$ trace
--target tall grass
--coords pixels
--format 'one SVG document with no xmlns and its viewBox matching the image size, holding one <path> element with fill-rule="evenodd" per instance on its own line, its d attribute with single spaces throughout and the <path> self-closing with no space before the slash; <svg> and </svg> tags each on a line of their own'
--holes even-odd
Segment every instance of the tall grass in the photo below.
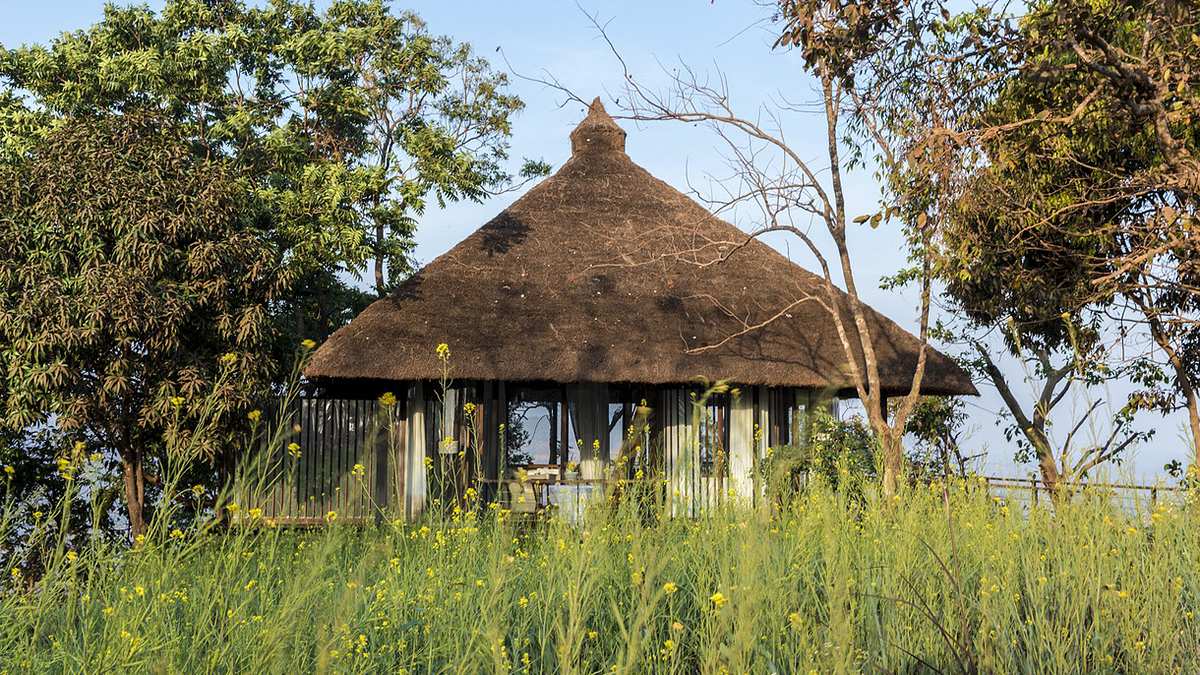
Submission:
<svg viewBox="0 0 1200 675">
<path fill-rule="evenodd" d="M 175 534 L 159 529 L 131 551 L 103 547 L 51 555 L 42 579 L 7 578 L 0 602 L 0 661 L 5 671 L 283 672 L 288 671 L 389 672 L 965 672 L 1195 672 L 1200 664 L 1200 531 L 1187 507 L 1162 506 L 1132 514 L 1100 495 L 1086 494 L 1052 511 L 1037 507 L 1027 512 L 993 499 L 977 484 L 956 482 L 911 488 L 891 501 L 870 491 L 854 501 L 817 483 L 784 508 L 749 510 L 726 508 L 694 521 L 645 516 L 630 499 L 592 510 L 580 527 L 557 520 L 522 522 L 498 507 L 459 508 L 422 523 L 360 528 L 337 525 L 307 532 L 270 527 L 255 521 L 229 529 L 207 528 Z"/>
</svg>

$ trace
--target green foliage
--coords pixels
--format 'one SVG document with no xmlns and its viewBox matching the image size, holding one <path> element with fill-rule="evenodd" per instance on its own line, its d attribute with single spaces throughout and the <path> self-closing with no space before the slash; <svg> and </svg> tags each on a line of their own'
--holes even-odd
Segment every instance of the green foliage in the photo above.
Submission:
<svg viewBox="0 0 1200 675">
<path fill-rule="evenodd" d="M 815 408 L 807 418 L 807 426 L 803 431 L 805 442 L 772 448 L 767 457 L 760 465 L 760 471 L 773 498 L 785 503 L 801 491 L 810 481 L 819 480 L 844 493 L 861 496 L 864 485 L 872 482 L 877 476 L 878 442 L 869 427 L 861 417 L 856 416 L 846 421 L 840 420 L 822 408 Z"/>
<path fill-rule="evenodd" d="M 1122 334 L 1149 329 L 1159 349 L 1158 355 L 1142 354 L 1130 374 L 1148 389 L 1130 403 L 1163 411 L 1194 404 L 1196 319 L 1199 308 L 1194 291 L 1200 253 L 1193 232 L 1200 185 L 1200 130 L 1199 43 L 1195 38 L 1200 16 L 1194 3 L 1095 2 L 1072 0 L 1034 3 L 1009 40 L 991 46 L 1010 67 L 998 70 L 996 96 L 974 110 L 968 123 L 987 159 L 965 182 L 957 216 L 948 233 L 944 275 L 948 293 L 974 322 L 994 326 L 1008 320 L 1026 342 L 1041 340 L 1043 347 L 1091 353 L 1102 320 Z M 1156 370 L 1173 370 L 1170 387 Z"/>
<path fill-rule="evenodd" d="M 914 408 L 906 426 L 906 435 L 914 441 L 910 459 L 917 474 L 927 476 L 938 476 L 955 475 L 966 479 L 970 470 L 970 463 L 981 455 L 966 455 L 962 443 L 967 417 L 964 403 L 961 398 L 928 396 L 922 398 Z"/>
<path fill-rule="evenodd" d="M 394 14 L 381 0 L 338 0 L 321 13 L 305 1 L 279 0 L 261 5 L 234 0 L 169 0 L 159 13 L 144 6 L 107 5 L 102 21 L 44 44 L 0 49 L 0 242 L 15 253 L 0 264 L 3 375 L 0 402 L 7 425 L 27 430 L 51 418 L 82 440 L 124 458 L 159 452 L 164 422 L 189 407 L 169 404 L 212 385 L 217 353 L 235 350 L 240 381 L 226 381 L 225 415 L 245 410 L 255 395 L 284 380 L 301 340 L 323 339 L 363 308 L 371 296 L 346 283 L 375 259 L 377 292 L 383 293 L 410 271 L 407 258 L 416 221 L 429 200 L 478 199 L 510 182 L 504 169 L 511 118 L 522 103 L 506 91 L 507 80 L 463 44 L 432 35 L 413 13 Z M 232 439 L 228 428 L 209 439 L 211 456 Z M 544 163 L 525 162 L 523 179 L 546 173 Z"/>
<path fill-rule="evenodd" d="M 221 419 L 228 420 L 266 390 L 275 369 L 265 356 L 272 333 L 268 303 L 288 288 L 282 259 L 243 180 L 226 161 L 198 157 L 181 131 L 160 117 L 128 114 L 73 120 L 50 132 L 19 163 L 0 165 L 0 244 L 9 254 L 0 270 L 0 330 L 4 371 L 3 423 L 10 429 L 25 430 L 50 422 L 67 432 L 72 440 L 109 450 L 137 472 L 137 493 L 141 494 L 143 458 L 156 456 L 167 422 L 192 418 L 195 397 L 210 395 L 218 375 L 236 361 L 238 377 L 226 379 L 216 395 Z M 230 439 L 217 435 L 201 438 L 206 455 L 216 457 Z"/>
</svg>

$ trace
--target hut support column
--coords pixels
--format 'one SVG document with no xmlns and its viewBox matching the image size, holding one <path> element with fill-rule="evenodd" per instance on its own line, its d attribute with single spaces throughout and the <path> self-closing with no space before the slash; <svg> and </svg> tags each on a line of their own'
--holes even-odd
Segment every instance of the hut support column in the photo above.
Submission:
<svg viewBox="0 0 1200 675">
<path fill-rule="evenodd" d="M 732 398 L 730 407 L 729 456 L 729 489 L 732 497 L 744 504 L 752 504 L 755 483 L 753 474 L 756 463 L 754 459 L 754 403 L 752 393 L 748 390 Z"/>
<path fill-rule="evenodd" d="M 691 418 L 692 412 L 691 400 L 686 390 L 679 388 L 668 388 L 661 391 L 661 412 L 663 428 L 661 438 L 666 465 L 666 474 L 668 478 L 668 499 L 672 505 L 671 512 L 673 516 L 696 516 L 695 500 L 700 482 L 698 449 L 692 430 Z"/>
<path fill-rule="evenodd" d="M 409 390 L 405 407 L 407 439 L 406 448 L 407 455 L 403 463 L 406 468 L 405 513 L 406 518 L 411 521 L 419 517 L 424 511 L 427 492 L 426 441 L 424 384 L 417 382 Z"/>
</svg>

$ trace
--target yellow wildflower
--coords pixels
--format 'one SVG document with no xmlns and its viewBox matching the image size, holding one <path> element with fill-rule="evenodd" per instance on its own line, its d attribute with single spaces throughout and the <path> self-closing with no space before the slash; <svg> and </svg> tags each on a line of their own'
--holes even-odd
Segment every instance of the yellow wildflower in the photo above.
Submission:
<svg viewBox="0 0 1200 675">
<path fill-rule="evenodd" d="M 356 463 L 353 467 L 351 473 L 357 477 L 361 477 L 365 475 L 365 466 L 360 463 Z"/>
<path fill-rule="evenodd" d="M 262 515 L 262 509 L 257 507 L 249 509 L 248 514 L 251 519 L 259 519 Z"/>
<path fill-rule="evenodd" d="M 191 489 L 194 496 L 199 497 L 203 495 L 205 491 L 204 485 L 199 484 L 195 484 Z"/>
<path fill-rule="evenodd" d="M 295 442 L 291 442 L 287 447 L 288 452 L 290 456 L 297 459 L 301 456 L 301 452 L 299 444 Z"/>
<path fill-rule="evenodd" d="M 727 601 L 726 597 L 719 591 L 710 596 L 710 599 L 716 608 L 719 609 L 725 605 Z"/>
<path fill-rule="evenodd" d="M 184 536 L 183 532 L 178 528 L 174 528 L 170 533 L 170 537 L 173 539 L 180 539 Z"/>
<path fill-rule="evenodd" d="M 663 591 L 668 595 L 672 595 L 678 591 L 678 587 L 675 583 L 668 581 L 663 586 Z"/>
<path fill-rule="evenodd" d="M 338 515 L 336 511 L 330 510 L 325 516 L 325 520 L 328 522 L 332 522 L 336 520 Z"/>
<path fill-rule="evenodd" d="M 397 398 L 393 393 L 389 391 L 381 395 L 379 399 L 380 404 L 384 406 L 391 407 L 397 403 Z"/>
<path fill-rule="evenodd" d="M 236 354 L 231 352 L 223 354 L 220 358 L 220 361 L 225 364 L 231 364 L 235 363 L 237 358 Z"/>
<path fill-rule="evenodd" d="M 250 411 L 247 415 L 248 419 L 253 422 L 258 422 L 261 417 L 261 411 L 256 409 Z"/>
<path fill-rule="evenodd" d="M 436 352 L 438 359 L 444 362 L 448 361 L 450 357 L 450 351 L 449 347 L 447 343 L 439 343 L 436 348 Z"/>
<path fill-rule="evenodd" d="M 74 551 L 67 551 L 66 556 L 67 560 L 73 562 L 78 558 L 78 554 Z"/>
<path fill-rule="evenodd" d="M 301 341 L 301 346 L 306 350 L 311 350 L 316 347 L 316 342 L 311 339 L 306 339 Z"/>
<path fill-rule="evenodd" d="M 4 471 L 7 476 L 11 478 L 15 474 L 15 470 L 13 466 L 9 465 L 4 465 Z"/>
<path fill-rule="evenodd" d="M 177 408 L 181 406 L 184 402 L 184 398 L 180 396 L 173 396 L 168 400 L 172 406 Z"/>
</svg>

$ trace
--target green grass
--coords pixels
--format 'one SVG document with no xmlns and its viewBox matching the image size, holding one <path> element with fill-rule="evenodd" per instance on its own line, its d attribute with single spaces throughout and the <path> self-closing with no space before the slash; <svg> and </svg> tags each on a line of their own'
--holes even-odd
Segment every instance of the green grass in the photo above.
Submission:
<svg viewBox="0 0 1200 675">
<path fill-rule="evenodd" d="M 418 524 L 361 529 L 345 526 L 302 532 L 267 527 L 152 535 L 138 550 L 88 550 L 69 559 L 51 546 L 45 552 L 52 566 L 39 582 L 7 577 L 0 610 L 0 661 L 7 672 L 120 671 L 183 672 L 726 672 L 963 672 L 1197 672 L 1200 660 L 1200 529 L 1188 507 L 1162 507 L 1151 513 L 1127 514 L 1101 496 L 1086 496 L 1053 511 L 1005 506 L 976 486 L 953 483 L 916 488 L 891 501 L 870 495 L 855 504 L 817 485 L 783 511 L 729 509 L 697 521 L 639 518 L 629 506 L 595 511 L 579 530 L 554 520 L 530 527 L 488 508 Z"/>
<path fill-rule="evenodd" d="M 97 536 L 81 551 L 54 533 L 67 532 L 66 511 L 35 516 L 19 550 L 0 553 L 22 567 L 0 573 L 0 673 L 33 672 L 397 672 L 734 673 L 939 672 L 1062 673 L 1109 672 L 1200 673 L 1200 502 L 1135 509 L 1101 492 L 1087 492 L 1058 505 L 1005 503 L 974 481 L 920 482 L 888 500 L 847 464 L 847 448 L 827 471 L 842 487 L 836 492 L 821 478 L 786 502 L 753 509 L 727 506 L 696 520 L 664 517 L 671 509 L 630 498 L 595 506 L 577 527 L 554 518 L 525 522 L 497 506 L 465 504 L 417 523 L 354 527 L 337 520 L 314 530 L 288 530 L 265 522 L 251 495 L 265 488 L 263 466 L 246 462 L 236 486 L 223 490 L 212 509 L 229 514 L 236 494 L 238 524 L 230 528 L 209 513 L 182 531 L 184 502 L 204 513 L 209 493 L 180 494 L 180 484 L 203 455 L 195 441 L 213 431 L 213 401 L 190 433 L 167 435 L 156 521 L 133 549 Z M 78 448 L 57 462 L 71 499 L 104 491 L 80 488 L 99 463 Z M 11 502 L 0 506 L 0 542 L 30 523 L 31 515 Z M 285 442 L 287 427 L 258 429 L 257 411 L 251 424 L 276 448 Z M 105 508 L 96 498 L 93 517 Z"/>
</svg>

